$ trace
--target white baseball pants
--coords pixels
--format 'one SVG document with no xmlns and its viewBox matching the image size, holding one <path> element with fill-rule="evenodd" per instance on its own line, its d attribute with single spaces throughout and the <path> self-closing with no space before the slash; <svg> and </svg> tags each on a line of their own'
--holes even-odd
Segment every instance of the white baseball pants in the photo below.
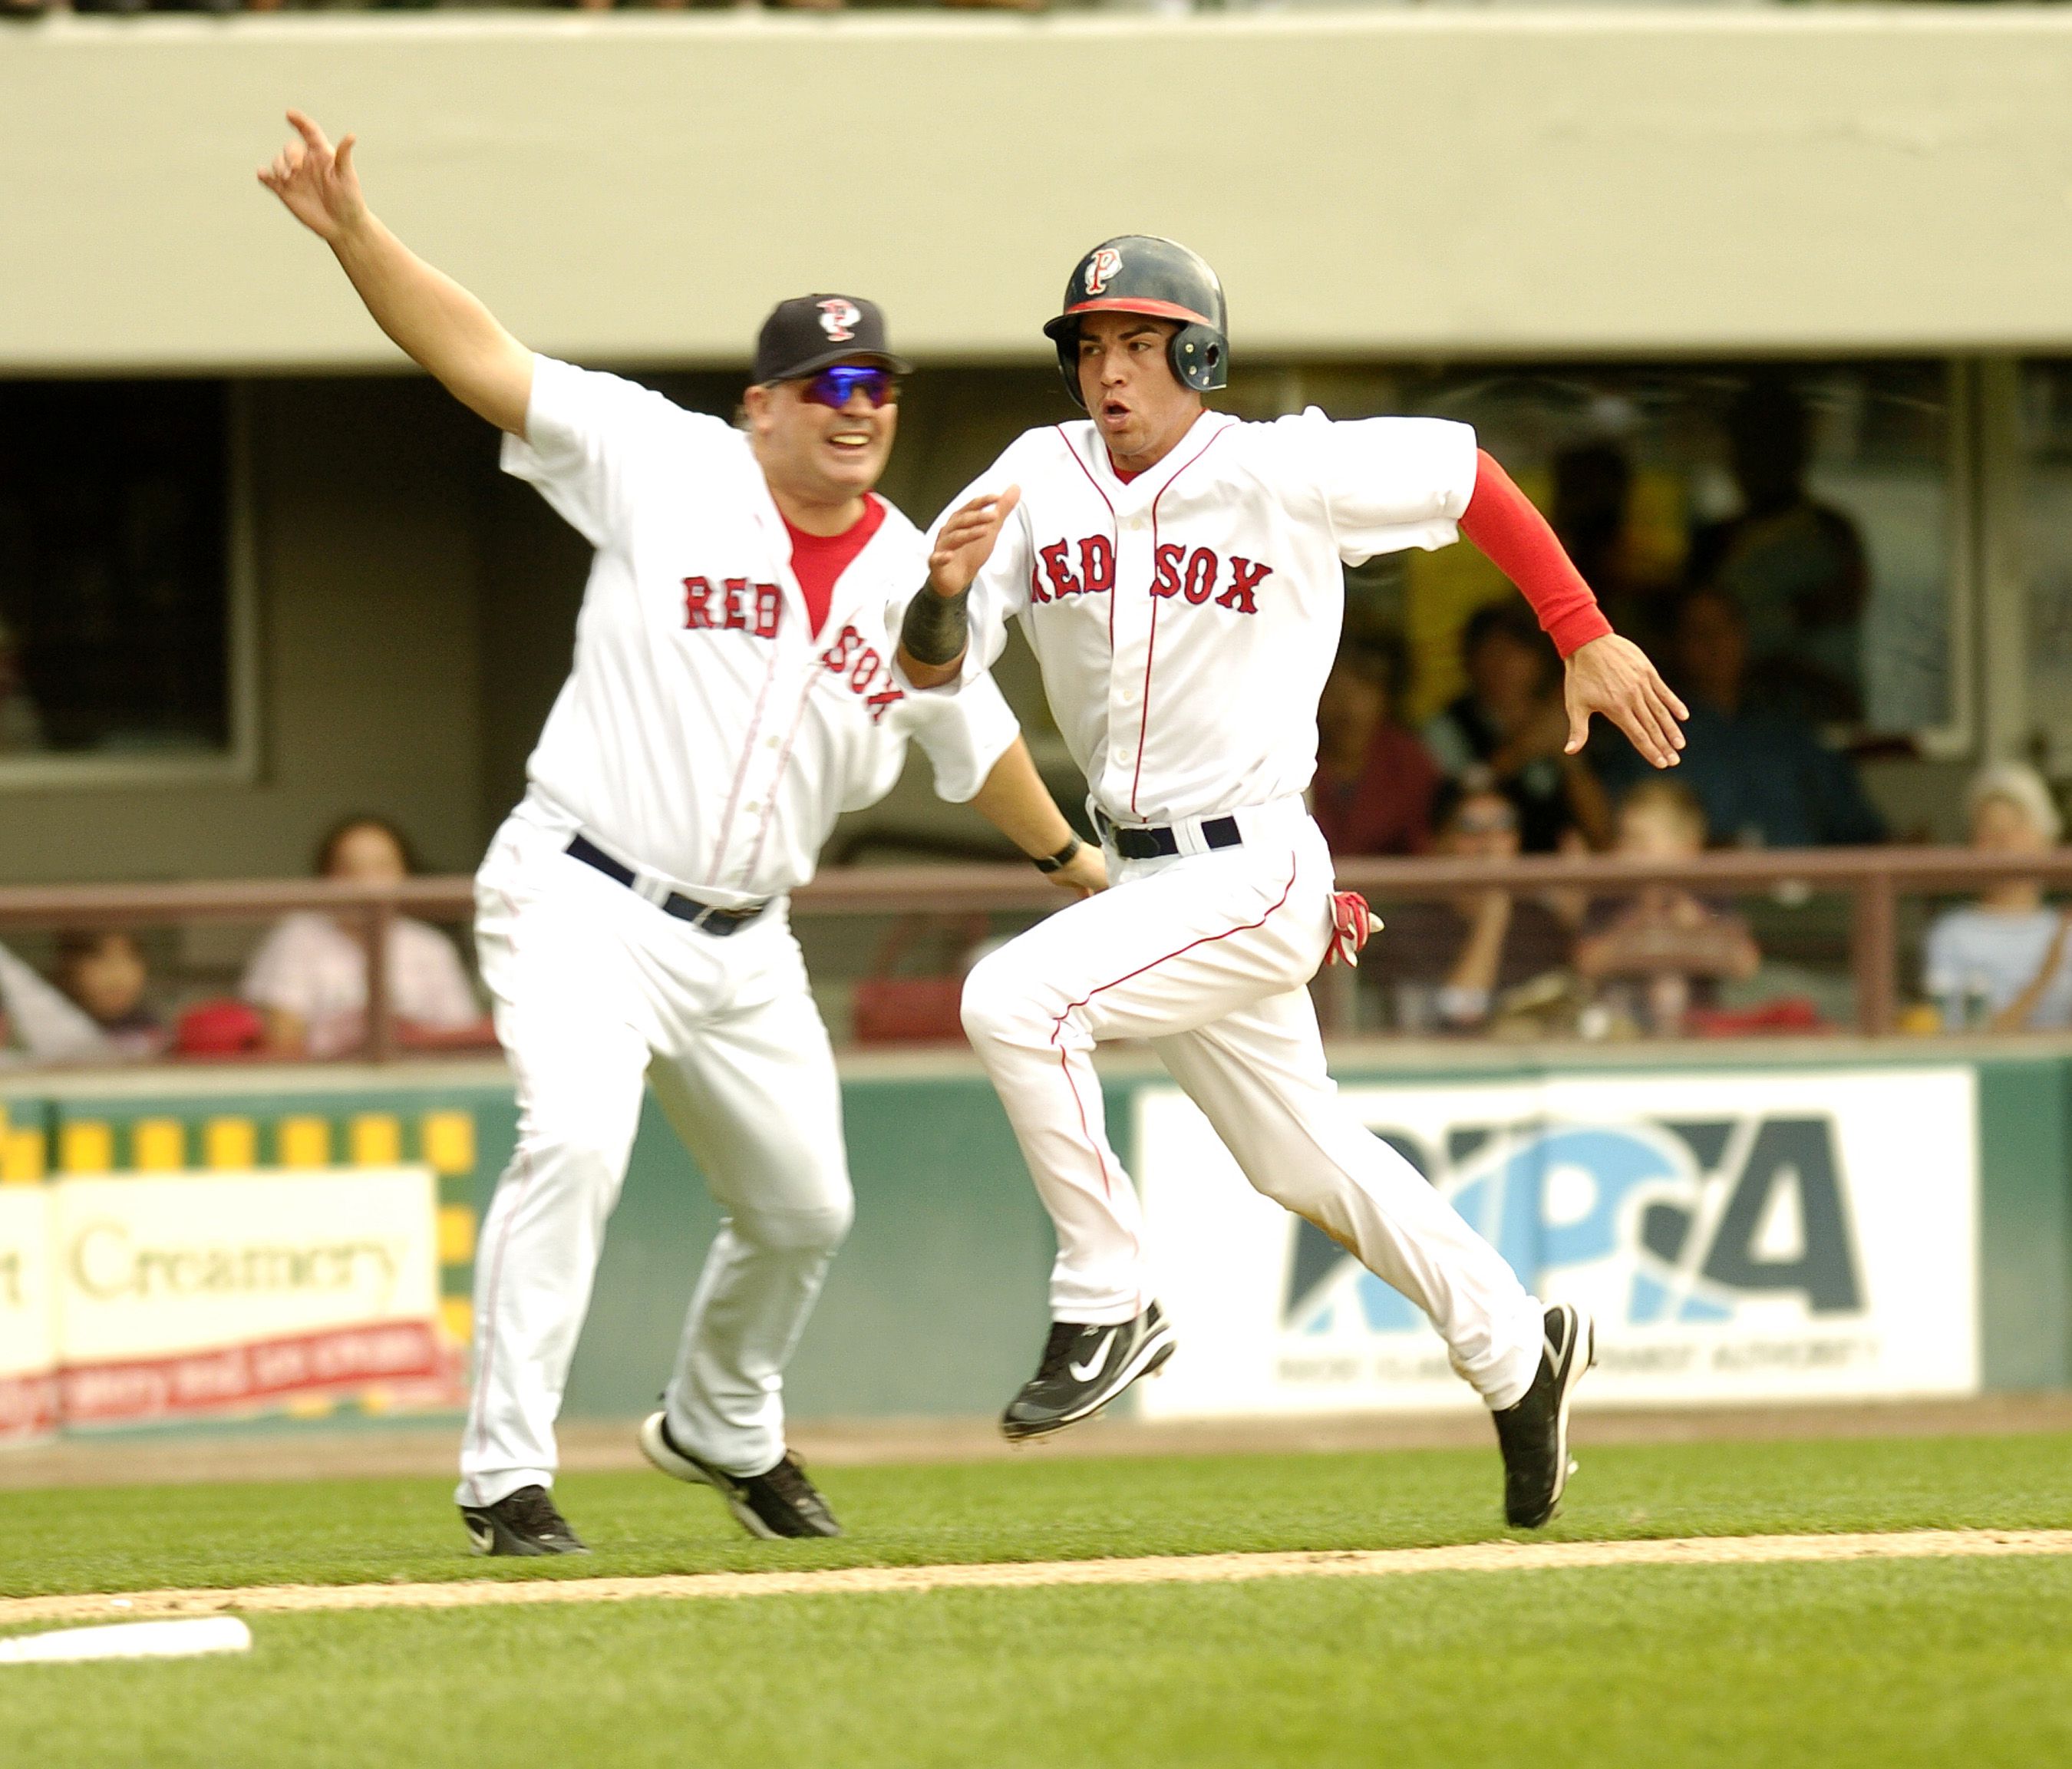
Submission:
<svg viewBox="0 0 2072 1769">
<path fill-rule="evenodd" d="M 563 851 L 567 833 L 540 825 L 522 808 L 504 825 L 478 877 L 478 951 L 518 1091 L 519 1139 L 479 1236 L 475 1282 L 476 1376 L 461 1453 L 460 1503 L 487 1504 L 527 1484 L 551 1485 L 557 1461 L 553 1430 L 609 1218 L 623 1184 L 647 1079 L 726 1214 L 692 1295 L 665 1405 L 672 1438 L 729 1472 L 750 1475 L 772 1467 L 784 1451 L 780 1379 L 853 1212 L 832 1054 L 781 903 L 744 929 L 718 938 L 676 919 Z"/>
<path fill-rule="evenodd" d="M 1448 1345 L 1453 1365 L 1494 1409 L 1521 1399 L 1537 1370 L 1544 1333 L 1541 1308 L 1500 1256 L 1399 1154 L 1368 1131 L 1337 1099 L 1306 985 L 1321 963 L 1331 930 L 1332 862 L 1324 839 L 1297 800 L 1239 813 L 1242 845 L 1137 862 L 1108 854 L 1112 888 L 1051 916 L 975 965 L 962 998 L 964 1027 L 1000 1092 L 1059 1244 L 1050 1292 L 1054 1319 L 1100 1323 L 1131 1319 L 1147 1304 L 1138 1199 L 1109 1142 L 1091 1051 L 1104 1039 L 1145 1038 L 1210 1121 L 1255 1187 L 1314 1223 L 1426 1312 Z"/>
</svg>

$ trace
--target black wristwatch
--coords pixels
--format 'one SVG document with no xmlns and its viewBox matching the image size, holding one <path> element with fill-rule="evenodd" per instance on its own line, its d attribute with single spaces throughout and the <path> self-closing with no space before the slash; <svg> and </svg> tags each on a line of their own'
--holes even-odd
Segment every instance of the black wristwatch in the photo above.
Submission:
<svg viewBox="0 0 2072 1769">
<path fill-rule="evenodd" d="M 1032 863 L 1038 871 L 1047 875 L 1059 872 L 1070 864 L 1079 851 L 1083 843 L 1075 834 L 1055 854 L 1044 857 L 1032 857 Z"/>
</svg>

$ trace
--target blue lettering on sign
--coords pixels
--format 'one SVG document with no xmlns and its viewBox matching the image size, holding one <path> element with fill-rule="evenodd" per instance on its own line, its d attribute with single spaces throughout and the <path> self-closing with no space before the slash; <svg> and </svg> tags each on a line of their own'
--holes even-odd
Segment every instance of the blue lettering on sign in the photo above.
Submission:
<svg viewBox="0 0 2072 1769">
<path fill-rule="evenodd" d="M 1864 1302 L 1831 1119 L 1810 1117 L 1761 1120 L 1748 1135 L 1746 1121 L 1571 1125 L 1453 1131 L 1449 1143 L 1467 1157 L 1445 1191 L 1466 1220 L 1496 1247 L 1529 1288 L 1542 1293 L 1548 1275 L 1610 1260 L 1626 1265 L 1629 1324 L 1715 1323 L 1733 1319 L 1737 1299 L 1760 1294 L 1794 1294 L 1811 1315 L 1858 1312 Z M 1342 1305 L 1355 1301 L 1361 1325 L 1371 1334 L 1411 1332 L 1423 1318 L 1409 1301 L 1303 1221 L 1290 1269 L 1283 1319 L 1292 1331 L 1319 1335 L 1342 1331 Z M 1781 1208 L 1796 1226 L 1788 1250 L 1766 1249 L 1763 1225 Z M 1413 1139 L 1391 1132 L 1383 1138 L 1435 1183 L 1432 1158 Z M 1711 1187 L 1723 1202 L 1716 1211 L 1701 1208 Z"/>
</svg>

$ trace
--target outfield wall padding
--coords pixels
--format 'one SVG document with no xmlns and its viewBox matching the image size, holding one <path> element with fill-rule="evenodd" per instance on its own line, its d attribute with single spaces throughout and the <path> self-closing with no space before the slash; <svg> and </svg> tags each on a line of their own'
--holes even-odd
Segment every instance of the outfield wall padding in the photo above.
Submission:
<svg viewBox="0 0 2072 1769">
<path fill-rule="evenodd" d="M 795 1414 L 821 1417 L 993 1413 L 1029 1371 L 1042 1339 L 1051 1238 L 1004 1116 L 977 1065 L 962 1052 L 856 1059 L 845 1064 L 844 1099 L 858 1215 L 787 1383 Z M 18 1185 L 97 1160 L 146 1184 L 154 1170 L 422 1162 L 437 1174 L 442 1294 L 448 1329 L 466 1339 L 476 1226 L 514 1144 L 516 1112 L 500 1064 L 472 1063 L 331 1070 L 155 1071 L 12 1080 L 0 1087 L 0 1178 Z M 1956 1064 L 1974 1071 L 1978 1088 L 1980 1376 L 1989 1391 L 2072 1386 L 2072 1049 L 1821 1042 L 1818 1044 L 1577 1051 L 1362 1045 L 1338 1051 L 1334 1070 L 1347 1085 L 1528 1082 L 1607 1073 L 1747 1076 L 1753 1094 L 1762 1073 Z M 567 1392 L 570 1416 L 624 1417 L 651 1405 L 671 1364 L 689 1289 L 719 1217 L 699 1175 L 651 1099 L 644 1112 Z M 1103 1066 L 1112 1134 L 1128 1159 L 1135 1094 L 1165 1077 L 1148 1055 L 1124 1051 Z"/>
</svg>

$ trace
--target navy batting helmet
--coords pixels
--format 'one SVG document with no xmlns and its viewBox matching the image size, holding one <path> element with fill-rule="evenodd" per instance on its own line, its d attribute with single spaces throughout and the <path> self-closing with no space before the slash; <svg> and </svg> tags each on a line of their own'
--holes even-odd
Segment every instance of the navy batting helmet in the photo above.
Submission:
<svg viewBox="0 0 2072 1769">
<path fill-rule="evenodd" d="M 1060 313 L 1042 328 L 1057 346 L 1061 373 L 1073 401 L 1085 409 L 1077 368 L 1079 325 L 1082 316 L 1103 311 L 1130 312 L 1179 322 L 1180 328 L 1170 342 L 1169 359 L 1175 375 L 1185 385 L 1202 392 L 1227 385 L 1227 309 L 1219 280 L 1204 259 L 1174 241 L 1152 236 L 1121 236 L 1106 241 L 1084 255 L 1071 274 Z"/>
</svg>

